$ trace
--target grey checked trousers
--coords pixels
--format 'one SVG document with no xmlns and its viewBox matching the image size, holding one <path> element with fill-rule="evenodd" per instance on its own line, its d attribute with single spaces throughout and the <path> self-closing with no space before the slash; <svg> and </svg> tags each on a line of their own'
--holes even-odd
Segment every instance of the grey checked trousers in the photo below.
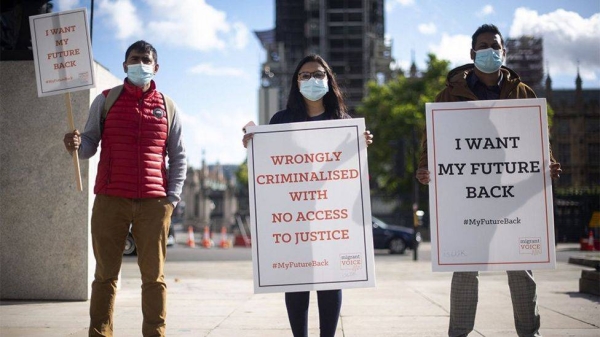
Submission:
<svg viewBox="0 0 600 337">
<path fill-rule="evenodd" d="M 540 327 L 540 318 L 537 303 L 536 284 L 531 271 L 507 271 L 509 287 L 512 301 L 514 320 L 517 333 L 519 337 L 541 337 L 538 331 Z M 448 334 L 451 337 L 464 337 L 473 331 L 478 300 L 478 272 L 454 272 L 451 287 L 450 320 Z"/>
</svg>

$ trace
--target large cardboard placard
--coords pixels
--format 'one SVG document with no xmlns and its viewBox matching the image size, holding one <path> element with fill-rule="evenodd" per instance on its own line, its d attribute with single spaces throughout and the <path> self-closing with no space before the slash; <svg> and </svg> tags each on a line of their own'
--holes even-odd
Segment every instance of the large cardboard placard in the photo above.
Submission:
<svg viewBox="0 0 600 337">
<path fill-rule="evenodd" d="M 428 162 L 431 179 L 429 190 L 432 245 L 432 271 L 521 270 L 555 268 L 553 204 L 551 183 L 546 103 L 545 99 L 520 99 L 516 100 L 497 100 L 448 103 L 430 103 L 426 105 Z"/>
<path fill-rule="evenodd" d="M 92 51 L 87 22 L 87 15 L 85 7 L 73 10 L 39 15 L 29 17 L 31 31 L 38 96 L 41 97 L 87 89 L 95 87 L 95 82 Z"/>
<path fill-rule="evenodd" d="M 254 293 L 286 292 L 366 287 L 373 287 L 375 283 L 370 199 L 366 150 L 364 118 L 347 120 L 321 121 L 247 127 L 247 132 L 254 133 L 253 139 L 248 146 L 248 163 L 254 282 Z"/>
</svg>

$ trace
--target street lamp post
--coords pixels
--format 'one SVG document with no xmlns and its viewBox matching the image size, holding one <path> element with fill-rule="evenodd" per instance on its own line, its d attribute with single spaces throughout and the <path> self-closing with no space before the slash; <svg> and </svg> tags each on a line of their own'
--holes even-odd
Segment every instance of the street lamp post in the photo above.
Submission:
<svg viewBox="0 0 600 337">
<path fill-rule="evenodd" d="M 418 204 L 415 202 L 413 205 L 413 230 L 414 228 L 413 236 L 412 241 L 413 239 L 413 261 L 417 261 L 418 259 L 418 248 L 419 242 L 418 238 L 419 236 L 418 232 L 419 220 L 419 213 L 423 213 L 424 212 L 418 210 Z"/>
<path fill-rule="evenodd" d="M 90 19 L 90 43 L 92 43 L 93 31 L 93 27 L 94 9 L 94 0 L 91 0 L 91 4 Z"/>
<path fill-rule="evenodd" d="M 413 237 L 413 260 L 416 261 L 418 260 L 418 245 L 419 243 L 417 238 L 419 234 L 418 229 L 420 223 L 418 214 L 423 211 L 419 211 L 419 184 L 417 180 L 413 178 L 413 196 L 414 200 L 413 207 L 413 226 L 414 230 Z M 418 146 L 416 132 L 414 127 L 412 131 L 413 159 L 413 167 L 415 171 L 418 165 L 418 157 L 417 152 Z"/>
</svg>

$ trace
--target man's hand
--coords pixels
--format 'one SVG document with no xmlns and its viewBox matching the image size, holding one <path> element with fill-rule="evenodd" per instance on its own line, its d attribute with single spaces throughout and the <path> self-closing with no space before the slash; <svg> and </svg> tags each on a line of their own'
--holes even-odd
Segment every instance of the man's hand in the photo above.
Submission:
<svg viewBox="0 0 600 337">
<path fill-rule="evenodd" d="M 367 130 L 364 132 L 365 140 L 366 138 L 366 143 L 367 147 L 371 144 L 373 143 L 373 134 L 371 134 L 369 130 Z"/>
<path fill-rule="evenodd" d="M 78 150 L 81 143 L 81 139 L 79 131 L 77 129 L 70 133 L 66 133 L 64 136 L 63 140 L 65 147 L 68 152 L 72 154 L 73 152 Z"/>
<path fill-rule="evenodd" d="M 560 173 L 562 173 L 562 171 L 560 163 L 551 163 L 550 166 L 550 171 L 551 177 L 552 179 L 556 179 L 560 178 Z"/>
<path fill-rule="evenodd" d="M 416 179 L 422 184 L 427 185 L 430 181 L 430 173 L 427 168 L 423 167 L 424 168 L 419 168 L 416 173 Z"/>
</svg>

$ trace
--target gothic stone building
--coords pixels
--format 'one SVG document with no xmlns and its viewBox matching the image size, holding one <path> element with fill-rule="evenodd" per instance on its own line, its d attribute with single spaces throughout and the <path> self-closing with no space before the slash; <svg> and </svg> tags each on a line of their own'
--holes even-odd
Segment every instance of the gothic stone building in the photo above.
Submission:
<svg viewBox="0 0 600 337">
<path fill-rule="evenodd" d="M 184 226 L 193 226 L 196 230 L 200 230 L 209 225 L 211 232 L 219 232 L 223 226 L 228 229 L 236 222 L 235 217 L 238 210 L 238 202 L 236 194 L 236 183 L 235 172 L 238 166 L 236 165 L 207 165 L 203 160 L 201 169 L 188 168 L 187 174 L 182 193 L 182 200 L 184 203 L 184 209 L 183 222 Z"/>
<path fill-rule="evenodd" d="M 551 142 L 554 156 L 561 164 L 563 172 L 560 178 L 553 183 L 555 202 L 555 228 L 557 241 L 564 242 L 577 242 L 582 237 L 586 237 L 591 229 L 589 225 L 592 213 L 600 210 L 600 89 L 582 89 L 582 78 L 577 74 L 575 90 L 569 89 L 553 90 L 550 75 L 546 80 L 545 94 L 549 107 L 554 113 L 551 131 Z M 599 236 L 600 228 L 595 228 L 595 237 Z"/>
</svg>

